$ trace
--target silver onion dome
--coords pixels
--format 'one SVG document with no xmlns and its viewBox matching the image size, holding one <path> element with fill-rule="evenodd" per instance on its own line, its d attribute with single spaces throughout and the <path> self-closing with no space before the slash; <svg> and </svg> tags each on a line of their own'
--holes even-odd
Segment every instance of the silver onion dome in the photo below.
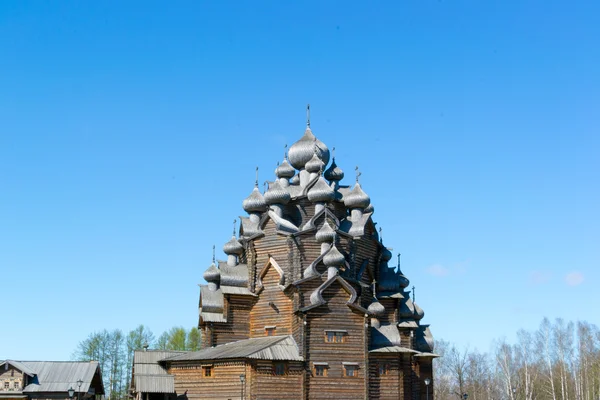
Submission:
<svg viewBox="0 0 600 400">
<path fill-rule="evenodd" d="M 402 302 L 399 309 L 399 315 L 401 318 L 410 319 L 414 319 L 415 314 L 414 313 L 414 308 L 411 300 L 409 298 Z"/>
<path fill-rule="evenodd" d="M 307 127 L 303 137 L 289 148 L 288 158 L 292 166 L 297 169 L 300 170 L 304 168 L 306 163 L 311 160 L 316 151 L 316 153 L 320 160 L 326 165 L 328 164 L 330 157 L 329 150 L 325 144 L 316 138 L 309 127 Z"/>
<path fill-rule="evenodd" d="M 220 272 L 217 268 L 214 262 L 204 273 L 203 276 L 204 280 L 210 283 L 216 283 L 220 281 Z"/>
<path fill-rule="evenodd" d="M 372 303 L 368 306 L 367 310 L 372 314 L 377 317 L 382 317 L 385 313 L 385 307 L 378 301 L 374 298 Z"/>
<path fill-rule="evenodd" d="M 275 204 L 280 204 L 285 205 L 290 201 L 291 197 L 289 192 L 284 189 L 278 181 L 276 181 L 270 185 L 269 189 L 265 192 L 264 199 L 266 203 L 270 205 Z"/>
<path fill-rule="evenodd" d="M 317 232 L 315 236 L 316 241 L 320 243 L 330 243 L 334 240 L 335 236 L 335 232 L 326 219 L 322 227 Z"/>
<path fill-rule="evenodd" d="M 374 208 L 372 204 L 373 203 L 369 204 L 366 208 L 364 208 L 363 212 L 366 213 L 372 213 L 374 212 Z"/>
<path fill-rule="evenodd" d="M 300 177 L 299 175 L 295 175 L 291 178 L 290 183 L 293 185 L 298 185 L 300 182 Z"/>
<path fill-rule="evenodd" d="M 334 156 L 332 163 L 329 167 L 325 172 L 324 175 L 327 180 L 331 182 L 332 181 L 339 181 L 343 179 L 344 175 L 344 173 L 341 168 L 338 167 L 335 162 L 335 158 Z"/>
<path fill-rule="evenodd" d="M 310 160 L 305 164 L 305 170 L 311 173 L 316 173 L 321 172 L 325 165 L 323 162 L 319 157 L 316 152 L 315 152 Z"/>
<path fill-rule="evenodd" d="M 249 196 L 244 200 L 242 205 L 244 210 L 249 213 L 256 212 L 261 212 L 266 210 L 267 205 L 263 196 L 256 185 L 253 190 Z"/>
<path fill-rule="evenodd" d="M 392 258 L 392 254 L 388 248 L 384 247 L 381 253 L 381 257 L 382 261 L 386 262 L 390 260 Z"/>
<path fill-rule="evenodd" d="M 398 271 L 399 273 L 398 278 L 399 282 L 399 286 L 404 289 L 405 288 L 409 286 L 410 282 L 408 278 L 404 275 L 400 269 Z"/>
<path fill-rule="evenodd" d="M 345 262 L 345 258 L 339 251 L 335 245 L 334 243 L 331 249 L 330 249 L 328 253 L 324 256 L 323 261 L 324 264 L 329 267 L 339 267 L 343 266 Z"/>
<path fill-rule="evenodd" d="M 291 166 L 287 160 L 288 159 L 284 159 L 284 160 L 281 164 L 276 167 L 275 173 L 278 178 L 288 178 L 288 179 L 294 176 L 295 174 L 295 169 Z"/>
<path fill-rule="evenodd" d="M 418 303 L 412 303 L 414 304 L 415 314 L 414 318 L 418 321 L 422 319 L 424 316 L 424 311 L 416 304 Z"/>
<path fill-rule="evenodd" d="M 351 209 L 358 208 L 365 208 L 369 206 L 370 202 L 370 198 L 362 189 L 359 182 L 357 182 L 354 187 L 344 198 L 344 202 L 345 206 Z"/>
<path fill-rule="evenodd" d="M 335 200 L 335 193 L 333 189 L 326 183 L 323 177 L 319 177 L 315 185 L 308 191 L 307 195 L 308 199 L 312 202 L 329 202 Z"/>
<path fill-rule="evenodd" d="M 238 255 L 242 254 L 243 251 L 243 247 L 241 243 L 234 237 L 236 236 L 232 236 L 232 238 L 223 246 L 223 250 L 225 254 L 230 255 Z"/>
</svg>

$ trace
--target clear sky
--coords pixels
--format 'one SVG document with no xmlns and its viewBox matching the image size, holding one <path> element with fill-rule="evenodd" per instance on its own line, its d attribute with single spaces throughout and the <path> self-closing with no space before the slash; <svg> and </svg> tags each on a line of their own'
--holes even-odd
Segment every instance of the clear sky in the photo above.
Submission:
<svg viewBox="0 0 600 400">
<path fill-rule="evenodd" d="M 362 171 L 361 183 L 375 206 L 374 220 L 383 228 L 384 243 L 402 254 L 402 269 L 416 287 L 416 296 L 435 337 L 484 351 L 498 337 L 513 339 L 518 328 L 535 329 L 544 316 L 599 323 L 600 205 L 600 3 L 593 1 L 263 1 L 163 2 L 151 1 L 1 1 L 0 5 L 0 286 L 3 297 L 0 321 L 0 358 L 68 360 L 79 341 L 93 331 L 146 325 L 157 335 L 176 324 L 190 328 L 197 324 L 198 284 L 211 261 L 211 246 L 220 247 L 230 238 L 233 218 L 245 214 L 240 206 L 253 187 L 255 166 L 259 165 L 261 182 L 274 177 L 274 167 L 283 158 L 284 146 L 301 138 L 305 124 L 305 104 L 311 103 L 313 132 L 336 152 L 336 160 L 347 176 L 342 183 L 353 184 L 356 164 Z"/>
</svg>

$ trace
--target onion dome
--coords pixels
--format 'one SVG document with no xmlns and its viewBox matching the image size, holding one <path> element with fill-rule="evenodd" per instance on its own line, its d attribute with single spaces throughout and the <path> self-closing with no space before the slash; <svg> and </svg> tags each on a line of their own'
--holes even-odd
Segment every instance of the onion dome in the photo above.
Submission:
<svg viewBox="0 0 600 400">
<path fill-rule="evenodd" d="M 243 250 L 243 246 L 242 245 L 235 237 L 236 236 L 232 236 L 232 238 L 223 246 L 223 250 L 225 254 L 230 255 L 238 255 L 242 254 Z"/>
<path fill-rule="evenodd" d="M 424 312 L 415 302 L 414 304 L 413 302 L 415 311 L 414 316 L 415 320 L 419 321 L 420 320 L 424 317 Z"/>
<path fill-rule="evenodd" d="M 388 248 L 384 247 L 381 253 L 381 257 L 382 261 L 386 262 L 390 260 L 392 258 L 392 254 Z"/>
<path fill-rule="evenodd" d="M 374 212 L 374 208 L 372 204 L 370 204 L 365 208 L 364 208 L 363 212 L 366 213 L 372 213 Z"/>
<path fill-rule="evenodd" d="M 325 172 L 324 174 L 325 178 L 329 181 L 338 181 L 342 180 L 344 176 L 344 172 L 337 166 L 335 162 L 335 158 L 334 157 L 332 163 L 330 166 Z"/>
<path fill-rule="evenodd" d="M 329 150 L 326 145 L 315 137 L 309 127 L 307 127 L 306 131 L 301 139 L 292 145 L 289 149 L 288 157 L 290 162 L 293 167 L 299 170 L 303 169 L 308 161 L 310 161 L 314 154 L 316 153 L 318 157 L 323 163 L 325 166 L 329 161 L 330 155 Z"/>
<path fill-rule="evenodd" d="M 220 272 L 217 268 L 214 262 L 213 263 L 204 273 L 203 276 L 204 280 L 210 283 L 216 283 L 220 281 Z"/>
<path fill-rule="evenodd" d="M 375 297 L 374 300 L 368 307 L 367 310 L 376 317 L 380 317 L 384 315 L 385 313 L 385 308 Z"/>
<path fill-rule="evenodd" d="M 275 173 L 278 178 L 285 178 L 289 179 L 295 175 L 295 169 L 288 163 L 287 159 L 284 159 L 284 160 L 281 164 L 276 167 Z"/>
<path fill-rule="evenodd" d="M 291 178 L 290 183 L 293 185 L 298 185 L 300 183 L 300 179 L 299 175 L 295 175 Z"/>
<path fill-rule="evenodd" d="M 370 198 L 362 189 L 359 183 L 357 182 L 354 187 L 344 198 L 344 202 L 345 206 L 351 209 L 358 208 L 365 208 L 369 206 L 370 202 Z"/>
<path fill-rule="evenodd" d="M 273 182 L 265 193 L 264 198 L 267 204 L 271 205 L 274 204 L 280 204 L 285 205 L 290 201 L 291 197 L 289 193 L 284 189 L 278 181 Z"/>
<path fill-rule="evenodd" d="M 398 276 L 399 282 L 399 286 L 404 289 L 405 288 L 409 286 L 410 282 L 408 278 L 404 275 L 400 269 L 399 267 L 398 270 L 399 274 Z"/>
<path fill-rule="evenodd" d="M 316 152 L 315 152 L 310 160 L 305 164 L 305 170 L 311 173 L 316 173 L 321 172 L 325 165 L 323 162 L 319 157 Z"/>
<path fill-rule="evenodd" d="M 399 309 L 399 314 L 400 318 L 407 319 L 411 319 L 415 317 L 414 309 L 412 301 L 411 301 L 409 297 L 406 301 L 402 302 L 402 303 Z"/>
<path fill-rule="evenodd" d="M 323 261 L 326 266 L 331 267 L 331 266 L 335 267 L 339 267 L 344 265 L 345 263 L 345 258 L 338 250 L 335 245 L 333 243 L 332 247 L 326 255 L 324 256 Z"/>
<path fill-rule="evenodd" d="M 260 192 L 257 186 L 255 186 L 251 194 L 244 200 L 242 205 L 244 210 L 249 213 L 256 212 L 261 212 L 266 210 L 267 205 L 263 196 Z"/>
<path fill-rule="evenodd" d="M 319 177 L 315 185 L 308 191 L 307 195 L 308 199 L 312 202 L 329 202 L 335 200 L 335 193 L 333 189 L 328 185 L 322 177 Z"/>
<path fill-rule="evenodd" d="M 330 225 L 326 219 L 322 227 L 317 232 L 315 236 L 316 241 L 320 243 L 329 243 L 333 241 L 335 237 L 335 232 Z"/>
</svg>

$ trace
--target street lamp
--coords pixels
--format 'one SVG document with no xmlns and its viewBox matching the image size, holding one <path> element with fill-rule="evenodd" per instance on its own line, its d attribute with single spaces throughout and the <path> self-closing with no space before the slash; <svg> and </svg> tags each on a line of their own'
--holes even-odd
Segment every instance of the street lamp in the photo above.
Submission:
<svg viewBox="0 0 600 400">
<path fill-rule="evenodd" d="M 425 378 L 424 382 L 426 386 L 426 400 L 428 400 L 428 388 L 431 382 L 432 381 L 428 378 Z"/>
<path fill-rule="evenodd" d="M 246 377 L 245 374 L 242 374 L 238 377 L 240 378 L 241 386 L 241 398 L 242 400 L 244 399 L 244 395 L 245 381 Z"/>
<path fill-rule="evenodd" d="M 77 399 L 80 400 L 80 397 L 81 387 L 83 383 L 84 382 L 80 379 L 76 382 L 78 385 Z"/>
<path fill-rule="evenodd" d="M 513 396 L 513 400 L 517 399 L 516 398 L 516 394 L 517 390 L 516 387 L 513 387 L 512 390 Z"/>
<path fill-rule="evenodd" d="M 68 389 L 69 398 L 71 398 L 72 399 L 74 395 L 74 391 L 75 392 L 72 386 Z"/>
<path fill-rule="evenodd" d="M 462 400 L 467 400 L 468 398 L 468 394 L 466 393 L 464 393 L 462 397 L 464 399 Z"/>
</svg>

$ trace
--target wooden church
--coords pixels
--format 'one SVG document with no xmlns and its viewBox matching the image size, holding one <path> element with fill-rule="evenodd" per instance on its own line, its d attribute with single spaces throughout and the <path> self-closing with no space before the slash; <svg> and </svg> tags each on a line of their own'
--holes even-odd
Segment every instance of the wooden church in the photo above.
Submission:
<svg viewBox="0 0 600 400">
<path fill-rule="evenodd" d="M 174 378 L 175 391 L 192 399 L 433 399 L 433 339 L 428 325 L 420 323 L 424 314 L 406 289 L 410 282 L 398 267 L 389 265 L 392 255 L 382 242 L 373 222 L 374 207 L 357 179 L 353 186 L 343 185 L 344 172 L 338 167 L 327 146 L 312 134 L 309 115 L 304 135 L 289 148 L 289 152 L 275 170 L 275 178 L 262 194 L 257 184 L 242 204 L 247 216 L 242 217 L 238 232 L 222 248 L 228 260 L 215 262 L 203 273 L 207 284 L 200 287 L 199 322 L 203 340 L 203 350 L 180 354 L 164 359 L 161 363 Z"/>
</svg>

